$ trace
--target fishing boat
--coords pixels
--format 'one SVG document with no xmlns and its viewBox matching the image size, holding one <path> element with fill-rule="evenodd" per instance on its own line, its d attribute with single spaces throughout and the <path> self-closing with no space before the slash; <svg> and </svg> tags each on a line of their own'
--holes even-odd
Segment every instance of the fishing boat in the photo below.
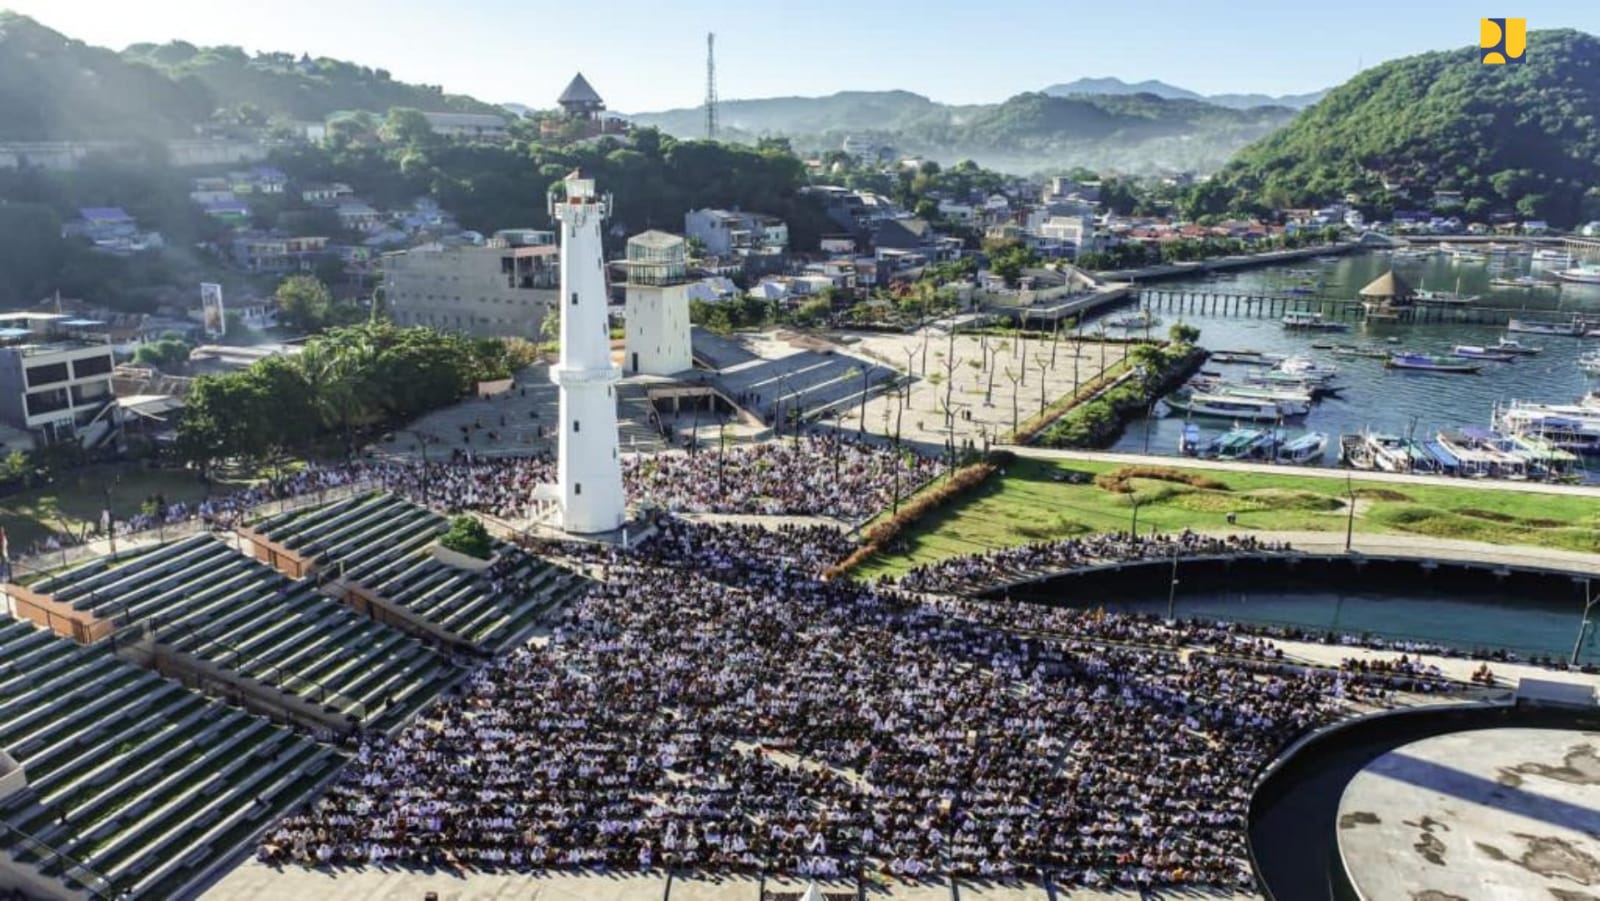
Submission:
<svg viewBox="0 0 1600 901">
<path fill-rule="evenodd" d="M 1252 372 L 1242 378 L 1246 383 L 1304 392 L 1315 398 L 1334 396 L 1343 391 L 1345 386 L 1334 383 L 1332 379 L 1313 376 L 1300 375 L 1273 370 Z"/>
<path fill-rule="evenodd" d="M 1509 406 L 1496 410 L 1492 424 L 1508 435 L 1536 437 L 1559 449 L 1577 454 L 1590 455 L 1600 454 L 1600 413 L 1586 409 L 1580 405 L 1548 405 L 1513 401 Z"/>
<path fill-rule="evenodd" d="M 1586 284 L 1600 284 L 1600 264 L 1594 263 L 1585 263 L 1575 267 L 1555 272 L 1556 277 L 1561 280 L 1567 282 Z"/>
<path fill-rule="evenodd" d="M 1480 478 L 1489 477 L 1520 480 L 1528 478 L 1528 463 L 1525 457 L 1510 451 L 1504 446 L 1502 437 L 1492 431 L 1475 427 L 1440 431 L 1437 436 L 1437 442 L 1459 460 L 1459 475 Z"/>
<path fill-rule="evenodd" d="M 1502 288 L 1531 290 L 1538 289 L 1548 289 L 1559 288 L 1560 283 L 1556 281 L 1541 280 L 1530 275 L 1524 275 L 1513 278 L 1491 278 L 1489 282 L 1491 286 Z"/>
<path fill-rule="evenodd" d="M 1165 400 L 1169 407 L 1190 416 L 1217 418 L 1255 422 L 1272 422 L 1304 414 L 1308 409 L 1296 413 L 1283 411 L 1284 404 L 1270 399 L 1251 398 L 1225 394 L 1215 394 L 1197 391 L 1189 393 L 1179 391 Z M 1299 409 L 1292 405 L 1288 405 L 1291 409 Z"/>
<path fill-rule="evenodd" d="M 1358 469 L 1375 470 L 1398 473 L 1413 472 L 1433 472 L 1437 467 L 1437 462 L 1419 443 L 1396 435 L 1370 432 L 1341 437 L 1341 462 Z"/>
<path fill-rule="evenodd" d="M 1579 457 L 1573 453 L 1555 446 L 1552 442 L 1532 435 L 1506 435 L 1506 439 L 1528 462 L 1531 474 L 1546 478 L 1564 478 L 1579 462 Z"/>
<path fill-rule="evenodd" d="M 1414 300 L 1419 303 L 1435 305 L 1466 305 L 1478 300 L 1480 295 L 1467 295 L 1461 293 L 1461 281 L 1458 277 L 1455 291 L 1438 291 L 1421 288 L 1415 291 Z"/>
<path fill-rule="evenodd" d="M 1132 330 L 1149 328 L 1160 324 L 1161 320 L 1155 316 L 1147 309 L 1142 309 L 1137 312 L 1111 318 L 1105 322 L 1108 327 Z"/>
<path fill-rule="evenodd" d="M 1283 362 L 1287 358 L 1282 355 L 1266 353 L 1252 350 L 1241 350 L 1237 351 L 1213 351 L 1208 358 L 1209 362 L 1229 364 L 1264 366 L 1275 366 Z"/>
<path fill-rule="evenodd" d="M 1261 456 L 1273 440 L 1271 433 L 1265 430 L 1250 428 L 1234 428 L 1222 435 L 1217 441 L 1216 456 L 1220 459 L 1238 460 Z"/>
<path fill-rule="evenodd" d="M 1531 256 L 1534 263 L 1549 264 L 1569 264 L 1573 259 L 1570 253 L 1563 250 L 1543 248 L 1533 251 Z"/>
<path fill-rule="evenodd" d="M 1493 348 L 1500 352 L 1518 355 L 1534 355 L 1542 352 L 1543 347 L 1532 347 L 1521 344 L 1518 340 L 1501 336 Z"/>
<path fill-rule="evenodd" d="M 1455 358 L 1415 352 L 1394 354 L 1385 364 L 1388 368 L 1417 371 L 1459 374 L 1470 374 L 1479 372 L 1482 368 L 1480 364 L 1465 362 Z"/>
<path fill-rule="evenodd" d="M 1223 394 L 1267 400 L 1289 404 L 1296 407 L 1303 406 L 1307 411 L 1315 399 L 1310 392 L 1286 387 L 1259 386 L 1233 383 L 1219 379 L 1202 377 L 1193 379 L 1188 383 L 1191 389 L 1202 393 Z"/>
<path fill-rule="evenodd" d="M 1195 456 L 1199 454 L 1202 444 L 1202 436 L 1198 425 L 1192 422 L 1185 423 L 1179 440 L 1178 449 L 1179 454 L 1185 456 Z"/>
<path fill-rule="evenodd" d="M 1309 358 L 1301 356 L 1294 356 L 1286 359 L 1275 367 L 1276 371 L 1288 374 L 1312 379 L 1331 380 L 1339 373 L 1337 367 L 1325 366 Z"/>
<path fill-rule="evenodd" d="M 1296 331 L 1345 331 L 1349 328 L 1348 324 L 1328 321 L 1321 312 L 1303 311 L 1297 310 L 1287 312 L 1282 318 L 1282 325 L 1285 330 Z"/>
<path fill-rule="evenodd" d="M 1325 453 L 1329 437 L 1325 433 L 1312 431 L 1289 440 L 1280 445 L 1276 451 L 1276 459 L 1280 462 L 1298 465 L 1304 465 L 1321 459 Z"/>
<path fill-rule="evenodd" d="M 1387 359 L 1392 356 L 1392 351 L 1375 347 L 1364 347 L 1353 345 L 1334 345 L 1328 351 L 1335 356 L 1355 358 Z"/>
<path fill-rule="evenodd" d="M 1515 362 L 1517 354 L 1477 345 L 1457 345 L 1453 348 L 1452 355 L 1459 358 L 1481 360 L 1497 362 Z"/>
<path fill-rule="evenodd" d="M 1581 317 L 1574 317 L 1568 322 L 1512 318 L 1507 322 L 1506 332 L 1577 337 L 1584 336 L 1589 329 L 1589 324 Z"/>
</svg>

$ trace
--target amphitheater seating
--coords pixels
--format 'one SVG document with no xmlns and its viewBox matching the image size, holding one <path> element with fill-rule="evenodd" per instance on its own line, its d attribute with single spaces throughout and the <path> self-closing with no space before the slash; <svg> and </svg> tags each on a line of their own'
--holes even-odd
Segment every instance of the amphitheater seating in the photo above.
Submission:
<svg viewBox="0 0 1600 901">
<path fill-rule="evenodd" d="M 0 618 L 0 744 L 25 767 L 29 787 L 0 802 L 0 847 L 24 865 L 111 897 L 125 891 L 137 898 L 168 898 L 287 811 L 343 762 L 332 750 L 230 706 L 214 701 L 115 656 L 106 645 L 84 647 L 26 623 Z"/>
<path fill-rule="evenodd" d="M 894 370 L 878 364 L 844 355 L 804 351 L 781 358 L 744 365 L 719 373 L 715 381 L 727 395 L 760 394 L 761 400 L 752 407 L 765 416 L 773 405 L 781 401 L 786 409 L 802 409 L 808 417 L 821 416 L 859 402 L 862 394 L 862 371 L 867 372 L 866 393 L 870 396 L 883 390 L 895 377 Z"/>
<path fill-rule="evenodd" d="M 256 525 L 257 532 L 313 561 L 322 569 L 359 584 L 432 623 L 457 638 L 484 650 L 504 649 L 527 635 L 544 612 L 579 588 L 576 576 L 502 541 L 495 544 L 500 564 L 493 573 L 467 572 L 434 560 L 427 548 L 449 527 L 446 518 L 389 493 L 375 493 L 309 510 L 275 516 Z"/>
<path fill-rule="evenodd" d="M 344 714 L 364 718 L 368 726 L 385 728 L 401 720 L 430 699 L 460 671 L 444 657 L 396 629 L 369 620 L 319 593 L 309 583 L 295 582 L 208 535 L 198 535 L 117 564 L 99 561 L 38 582 L 34 588 L 95 616 L 122 625 L 148 620 L 161 644 Z"/>
</svg>

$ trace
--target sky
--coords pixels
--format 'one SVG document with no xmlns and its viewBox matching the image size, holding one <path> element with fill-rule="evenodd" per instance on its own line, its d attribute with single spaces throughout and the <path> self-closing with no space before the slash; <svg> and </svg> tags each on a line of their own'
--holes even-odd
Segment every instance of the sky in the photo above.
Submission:
<svg viewBox="0 0 1600 901">
<path fill-rule="evenodd" d="M 1418 52 L 1476 45 L 1479 16 L 1524 16 L 1530 30 L 1565 26 L 1600 34 L 1600 2 L 1588 0 L 1493 0 L 1497 8 L 1479 9 L 1458 0 L 1343 0 L 1334 4 L 1284 0 L 1099 0 L 808 0 L 566 0 L 203 0 L 0 0 L 0 4 L 84 42 L 120 49 L 131 43 L 182 39 L 198 45 L 231 44 L 253 51 L 309 52 L 388 70 L 400 80 L 438 85 L 488 101 L 547 107 L 580 69 L 613 111 L 638 112 L 698 106 L 705 96 L 705 33 L 716 32 L 717 82 L 721 99 L 821 95 L 843 90 L 907 89 L 945 103 L 986 103 L 1082 77 L 1116 76 L 1128 81 L 1157 79 L 1202 93 L 1303 93 L 1339 84 L 1367 66 Z"/>
</svg>

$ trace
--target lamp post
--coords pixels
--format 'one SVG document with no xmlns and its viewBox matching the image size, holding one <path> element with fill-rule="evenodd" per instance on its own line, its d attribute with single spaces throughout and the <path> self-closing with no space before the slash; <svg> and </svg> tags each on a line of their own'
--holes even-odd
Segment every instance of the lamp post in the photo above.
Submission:
<svg viewBox="0 0 1600 901">
<path fill-rule="evenodd" d="M 1600 597 L 1596 597 L 1591 590 L 1591 579 L 1584 579 L 1585 599 L 1583 612 L 1577 637 L 1574 644 L 1569 663 L 1573 666 L 1578 665 L 1581 645 L 1590 627 L 1590 613 L 1595 604 L 1600 601 Z"/>
<path fill-rule="evenodd" d="M 1169 594 L 1167 610 L 1167 619 L 1171 622 L 1175 617 L 1175 594 L 1179 581 L 1177 576 L 1179 556 L 1178 545 L 1174 542 L 1173 547 L 1171 576 L 1169 586 Z"/>
<path fill-rule="evenodd" d="M 1138 498 L 1136 492 L 1130 492 L 1130 500 L 1132 504 L 1132 511 L 1130 527 L 1130 537 L 1137 537 L 1137 520 L 1140 503 Z"/>
<path fill-rule="evenodd" d="M 1353 528 L 1355 512 L 1355 496 L 1353 488 L 1353 482 L 1351 477 L 1347 472 L 1347 506 L 1348 510 L 1347 521 L 1347 530 L 1345 544 L 1345 554 L 1351 553 L 1353 537 Z"/>
<path fill-rule="evenodd" d="M 726 436 L 727 416 L 723 415 L 719 423 L 719 445 L 718 468 L 718 497 L 724 497 L 724 487 L 726 444 Z"/>
</svg>

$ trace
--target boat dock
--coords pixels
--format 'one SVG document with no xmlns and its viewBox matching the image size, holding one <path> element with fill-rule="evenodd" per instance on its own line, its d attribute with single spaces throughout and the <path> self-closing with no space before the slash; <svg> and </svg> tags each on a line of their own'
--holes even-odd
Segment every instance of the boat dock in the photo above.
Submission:
<svg viewBox="0 0 1600 901">
<path fill-rule="evenodd" d="M 1289 313 L 1318 314 L 1324 320 L 1332 322 L 1360 322 L 1368 319 L 1362 301 L 1353 297 L 1312 297 L 1281 294 L 1250 294 L 1226 292 L 1146 289 L 1138 292 L 1139 306 L 1159 312 L 1227 315 L 1280 320 Z M 1383 320 L 1423 324 L 1430 323 L 1504 325 L 1514 318 L 1547 318 L 1553 314 L 1548 310 L 1500 307 L 1476 304 L 1432 304 L 1419 302 L 1399 310 L 1399 319 L 1389 318 Z"/>
</svg>

